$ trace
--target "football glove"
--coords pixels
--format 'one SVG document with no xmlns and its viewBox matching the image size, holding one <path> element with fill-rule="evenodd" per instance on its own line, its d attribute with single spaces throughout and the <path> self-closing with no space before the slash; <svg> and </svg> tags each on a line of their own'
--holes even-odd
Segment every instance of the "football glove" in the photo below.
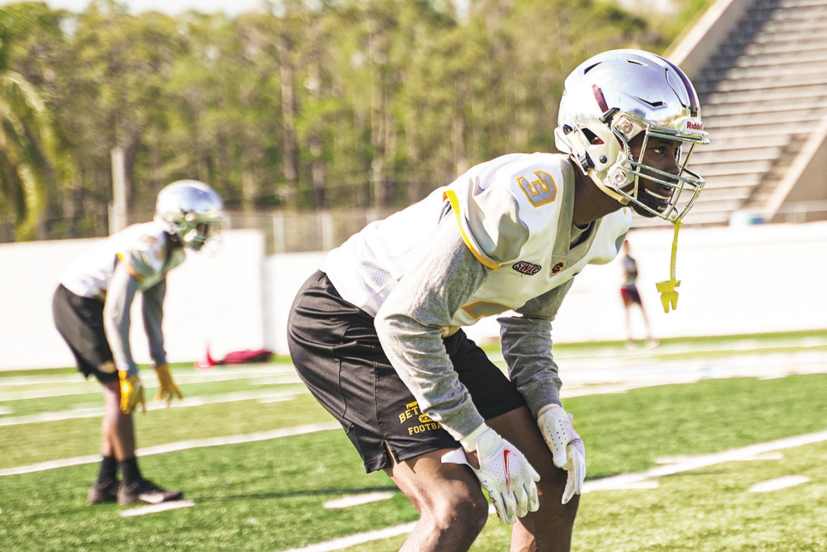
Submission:
<svg viewBox="0 0 827 552">
<path fill-rule="evenodd" d="M 541 478 L 522 453 L 512 444 L 489 427 L 482 425 L 483 429 L 474 443 L 468 443 L 467 438 L 462 441 L 465 448 L 475 447 L 479 461 L 478 469 L 469 464 L 464 449 L 457 449 L 443 455 L 442 463 L 466 464 L 470 467 L 488 493 L 501 521 L 508 524 L 515 524 L 517 517 L 524 517 L 529 511 L 534 512 L 539 509 L 539 500 L 536 483 Z"/>
<path fill-rule="evenodd" d="M 581 494 L 586 474 L 585 449 L 583 442 L 571 424 L 573 416 L 569 414 L 559 405 L 553 404 L 544 407 L 539 411 L 538 422 L 543 437 L 552 453 L 554 465 L 567 471 L 567 481 L 562 498 L 562 503 L 567 504 L 575 494 Z"/>
<path fill-rule="evenodd" d="M 167 403 L 167 407 L 169 407 L 172 401 L 176 396 L 180 399 L 183 399 L 183 394 L 174 382 L 168 364 L 160 364 L 155 366 L 155 370 L 159 383 L 159 387 L 157 395 L 154 397 L 154 401 L 160 402 L 164 399 Z"/>
<path fill-rule="evenodd" d="M 120 407 L 123 412 L 131 415 L 140 403 L 143 412 L 146 413 L 146 408 L 144 392 L 144 388 L 137 374 L 131 376 L 125 371 L 119 371 L 121 398 Z"/>
</svg>

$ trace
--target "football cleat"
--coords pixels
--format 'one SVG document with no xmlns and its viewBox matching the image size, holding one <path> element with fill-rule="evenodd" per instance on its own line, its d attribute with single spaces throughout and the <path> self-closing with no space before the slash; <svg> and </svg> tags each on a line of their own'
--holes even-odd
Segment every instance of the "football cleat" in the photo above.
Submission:
<svg viewBox="0 0 827 552">
<path fill-rule="evenodd" d="M 116 480 L 112 480 L 107 482 L 95 482 L 90 488 L 88 494 L 88 501 L 92 504 L 97 504 L 112 503 L 117 501 L 118 497 L 119 482 Z"/>
<path fill-rule="evenodd" d="M 117 492 L 117 497 L 119 504 L 124 505 L 137 503 L 141 502 L 149 504 L 156 504 L 180 500 L 183 496 L 183 492 L 179 490 L 166 490 L 146 479 L 141 479 L 129 485 L 121 483 Z"/>
</svg>

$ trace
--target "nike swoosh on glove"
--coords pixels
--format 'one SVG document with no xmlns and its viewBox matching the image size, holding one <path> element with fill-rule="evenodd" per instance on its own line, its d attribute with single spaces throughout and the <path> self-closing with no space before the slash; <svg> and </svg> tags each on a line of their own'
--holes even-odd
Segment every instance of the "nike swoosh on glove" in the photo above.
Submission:
<svg viewBox="0 0 827 552">
<path fill-rule="evenodd" d="M 517 518 L 525 516 L 529 511 L 534 512 L 539 509 L 539 499 L 536 483 L 541 478 L 522 453 L 512 444 L 489 427 L 482 426 L 471 435 L 478 435 L 474 443 L 467 443 L 467 438 L 462 440 L 463 446 L 471 451 L 476 450 L 480 466 L 478 470 L 469 464 L 464 449 L 457 449 L 443 455 L 442 463 L 466 464 L 470 467 L 488 493 L 494 505 L 499 518 L 503 523 L 514 524 Z"/>
<path fill-rule="evenodd" d="M 585 447 L 583 441 L 574 429 L 571 422 L 573 416 L 569 414 L 559 405 L 554 404 L 543 407 L 539 412 L 538 423 L 543 437 L 552 453 L 554 465 L 568 472 L 567 481 L 561 502 L 565 504 L 570 501 L 574 494 L 581 494 L 586 474 Z"/>
<path fill-rule="evenodd" d="M 133 376 L 129 376 L 127 372 L 120 370 L 119 375 L 121 396 L 120 407 L 123 412 L 127 414 L 132 414 L 138 405 L 140 404 L 144 413 L 146 413 L 146 408 L 144 392 L 144 388 L 137 374 Z"/>
<path fill-rule="evenodd" d="M 156 375 L 157 375 L 159 383 L 159 387 L 157 395 L 154 397 L 154 401 L 159 401 L 166 400 L 168 408 L 176 395 L 179 399 L 183 399 L 183 394 L 174 382 L 168 364 L 160 364 L 155 366 Z"/>
</svg>

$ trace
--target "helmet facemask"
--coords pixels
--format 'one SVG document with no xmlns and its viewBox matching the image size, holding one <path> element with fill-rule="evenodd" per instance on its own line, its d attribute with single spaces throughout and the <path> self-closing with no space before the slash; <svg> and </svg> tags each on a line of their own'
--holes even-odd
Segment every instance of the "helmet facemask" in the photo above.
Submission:
<svg viewBox="0 0 827 552">
<path fill-rule="evenodd" d="M 698 140 L 697 135 L 687 135 L 669 128 L 655 126 L 641 119 L 627 113 L 614 115 L 610 127 L 620 146 L 615 163 L 608 170 L 603 183 L 631 202 L 651 215 L 672 222 L 682 219 L 696 202 L 705 184 L 705 180 L 687 168 L 696 145 L 703 142 Z M 676 153 L 676 160 L 678 172 L 674 174 L 646 164 L 644 159 L 651 137 L 679 143 Z M 643 184 L 640 179 L 646 179 L 671 190 L 663 205 L 658 208 L 650 207 L 642 198 L 642 194 L 650 194 L 657 198 L 661 197 L 649 190 L 641 191 Z M 630 143 L 638 135 L 644 136 L 639 154 L 635 159 Z M 687 149 L 684 156 L 683 149 Z"/>
</svg>

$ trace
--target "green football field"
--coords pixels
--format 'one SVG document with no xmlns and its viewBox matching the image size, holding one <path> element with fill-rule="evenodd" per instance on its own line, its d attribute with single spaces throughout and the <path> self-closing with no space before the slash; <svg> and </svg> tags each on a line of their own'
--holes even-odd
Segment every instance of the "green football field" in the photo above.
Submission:
<svg viewBox="0 0 827 552">
<path fill-rule="evenodd" d="M 199 371 L 189 366 L 175 367 L 174 374 L 187 399 L 169 409 L 156 406 L 136 418 L 143 474 L 166 487 L 184 489 L 186 501 L 177 508 L 154 513 L 143 506 L 87 505 L 86 493 L 97 472 L 102 399 L 95 382 L 86 382 L 73 370 L 0 372 L 0 547 L 1 551 L 220 550 L 268 551 L 305 550 L 391 551 L 398 549 L 418 515 L 383 473 L 365 475 L 359 458 L 342 431 L 306 392 L 288 361 Z M 827 551 L 827 332 L 794 335 L 665 342 L 659 349 L 628 351 L 618 344 L 558 348 L 557 356 L 565 382 L 568 364 L 584 368 L 570 371 L 571 391 L 563 390 L 564 400 L 587 447 L 588 479 L 575 530 L 574 551 Z M 507 551 L 509 528 L 491 516 L 473 551 Z M 376 501 L 331 509 L 330 500 L 368 495 Z M 642 474 L 629 485 L 609 485 L 618 474 Z M 156 383 L 151 370 L 142 371 L 151 397 Z M 601 378 L 594 366 L 606 366 Z"/>
</svg>

